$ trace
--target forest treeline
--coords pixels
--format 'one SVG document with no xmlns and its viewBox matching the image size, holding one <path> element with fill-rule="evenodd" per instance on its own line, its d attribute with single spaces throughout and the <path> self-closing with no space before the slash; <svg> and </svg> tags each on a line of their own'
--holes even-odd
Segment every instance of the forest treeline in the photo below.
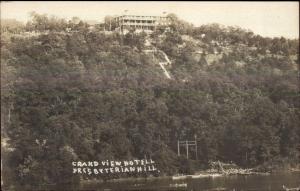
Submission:
<svg viewBox="0 0 300 191">
<path fill-rule="evenodd" d="M 33 185 L 78 182 L 78 177 L 72 175 L 72 161 L 83 161 L 120 160 L 150 158 L 155 160 L 162 175 L 172 175 L 178 173 L 190 173 L 200 168 L 206 168 L 210 161 L 233 162 L 243 167 L 279 167 L 299 165 L 300 149 L 299 92 L 298 70 L 299 60 L 299 39 L 294 39 L 261 37 L 248 30 L 235 27 L 226 27 L 216 24 L 195 27 L 171 14 L 172 24 L 168 33 L 161 29 L 148 36 L 144 33 L 137 34 L 132 31 L 125 35 L 115 33 L 105 34 L 98 28 L 91 30 L 88 24 L 75 18 L 68 21 L 49 16 L 32 13 L 32 20 L 25 25 L 17 22 L 1 22 L 1 134 L 7 141 L 8 146 L 2 151 L 4 184 L 29 184 Z M 158 57 L 144 53 L 146 39 L 150 39 L 153 45 L 166 53 L 173 63 L 168 69 L 172 75 L 172 80 L 167 79 L 157 64 Z M 191 163 L 195 158 L 195 150 L 191 149 L 190 160 L 177 156 L 177 140 L 193 140 L 197 136 L 199 161 Z M 209 64 L 209 56 L 219 57 Z M 196 54 L 201 49 L 202 54 Z"/>
</svg>

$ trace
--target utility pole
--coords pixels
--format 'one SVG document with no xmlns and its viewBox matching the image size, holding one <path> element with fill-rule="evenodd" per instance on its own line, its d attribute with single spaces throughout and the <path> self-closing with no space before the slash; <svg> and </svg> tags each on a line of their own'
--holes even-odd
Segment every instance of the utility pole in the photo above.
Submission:
<svg viewBox="0 0 300 191">
<path fill-rule="evenodd" d="M 187 141 L 189 140 L 182 141 L 178 140 L 177 143 L 177 153 L 179 157 L 180 155 L 180 146 L 184 146 L 186 149 L 186 157 L 188 160 L 190 156 L 189 151 L 190 153 L 189 147 L 194 147 L 195 149 L 195 157 L 197 161 L 198 159 L 198 153 L 197 148 L 198 150 L 197 139 L 195 135 L 195 140 L 193 141 Z"/>
<path fill-rule="evenodd" d="M 197 135 L 193 136 L 195 137 L 195 148 L 196 156 L 196 160 L 198 160 L 198 156 L 197 145 Z"/>
<path fill-rule="evenodd" d="M 179 140 L 177 141 L 178 145 L 177 143 L 178 152 L 178 156 L 180 156 L 180 141 Z"/>
<path fill-rule="evenodd" d="M 189 158 L 188 145 L 188 141 L 186 139 L 186 148 L 187 156 L 187 160 Z"/>
</svg>

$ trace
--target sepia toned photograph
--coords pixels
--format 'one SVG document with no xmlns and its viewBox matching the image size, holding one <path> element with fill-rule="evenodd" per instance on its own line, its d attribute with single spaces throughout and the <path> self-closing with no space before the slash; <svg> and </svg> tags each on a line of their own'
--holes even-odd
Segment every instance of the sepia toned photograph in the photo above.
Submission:
<svg viewBox="0 0 300 191">
<path fill-rule="evenodd" d="M 6 191 L 223 191 L 300 191 L 300 109 L 299 34 L 299 1 L 284 2 L 200 1 L 38 1 L 0 1 L 1 55 L 1 190 Z"/>
</svg>

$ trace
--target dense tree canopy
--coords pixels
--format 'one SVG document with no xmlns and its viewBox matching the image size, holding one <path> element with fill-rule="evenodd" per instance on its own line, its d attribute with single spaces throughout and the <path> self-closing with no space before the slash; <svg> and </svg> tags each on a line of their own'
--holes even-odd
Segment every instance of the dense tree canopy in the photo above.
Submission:
<svg viewBox="0 0 300 191">
<path fill-rule="evenodd" d="M 249 31 L 232 27 L 222 27 L 216 24 L 194 27 L 181 21 L 173 15 L 172 26 L 174 30 L 162 33 L 154 33 L 152 37 L 155 45 L 166 53 L 172 61 L 172 65 L 167 68 L 172 74 L 173 80 L 166 79 L 158 65 L 156 55 L 150 55 L 143 52 L 146 34 L 129 33 L 125 35 L 114 33 L 107 35 L 99 31 L 89 32 L 85 23 L 75 18 L 68 22 L 64 20 L 33 13 L 33 19 L 24 27 L 29 31 L 49 32 L 27 38 L 10 35 L 12 29 L 7 30 L 1 39 L 1 113 L 2 130 L 9 139 L 9 144 L 13 151 L 5 153 L 5 163 L 10 170 L 6 181 L 15 181 L 21 184 L 29 182 L 33 185 L 44 184 L 78 182 L 78 177 L 71 175 L 71 160 L 95 160 L 145 158 L 151 158 L 157 161 L 161 174 L 172 174 L 185 171 L 189 163 L 182 157 L 177 157 L 177 140 L 193 140 L 196 134 L 199 142 L 199 163 L 204 164 L 214 160 L 231 161 L 246 167 L 277 163 L 293 165 L 299 163 L 300 122 L 299 117 L 299 93 L 297 64 L 299 64 L 299 41 L 282 38 L 264 38 Z M 65 32 L 68 27 L 72 28 L 73 32 Z M 213 53 L 217 49 L 222 52 L 218 55 Z M 211 62 L 209 58 L 218 58 L 221 57 Z M 198 56 L 200 49 L 202 54 Z"/>
</svg>

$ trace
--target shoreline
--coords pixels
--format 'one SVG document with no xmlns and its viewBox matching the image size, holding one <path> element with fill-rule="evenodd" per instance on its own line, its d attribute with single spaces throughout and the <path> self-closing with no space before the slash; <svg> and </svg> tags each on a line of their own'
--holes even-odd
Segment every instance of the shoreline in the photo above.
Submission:
<svg viewBox="0 0 300 191">
<path fill-rule="evenodd" d="M 105 181 L 99 179 L 99 180 L 83 180 L 80 182 L 84 184 L 87 183 L 105 183 L 105 182 L 109 183 L 126 182 L 135 181 L 160 180 L 164 179 L 173 180 L 182 180 L 189 179 L 208 178 L 213 178 L 230 176 L 239 175 L 245 176 L 248 175 L 269 175 L 272 173 L 260 173 L 256 172 L 258 173 L 244 174 L 229 174 L 215 173 L 211 173 L 209 174 L 205 173 L 189 175 L 179 175 L 167 176 L 163 176 L 153 177 L 155 176 L 147 177 L 130 177 L 124 178 L 112 179 Z"/>
<path fill-rule="evenodd" d="M 81 183 L 85 184 L 88 183 L 112 183 L 123 182 L 153 180 L 163 180 L 161 179 L 176 180 L 194 179 L 203 178 L 215 178 L 219 177 L 238 176 L 246 176 L 257 175 L 268 176 L 275 173 L 282 172 L 292 172 L 290 173 L 296 172 L 300 172 L 300 169 L 296 169 L 292 168 L 294 169 L 289 169 L 286 171 L 266 172 L 256 172 L 251 170 L 253 169 L 237 169 L 236 168 L 234 172 L 222 172 L 224 173 L 216 172 L 200 172 L 193 174 L 184 174 L 178 175 L 164 176 L 160 176 L 154 177 L 156 176 L 142 177 L 132 177 L 122 178 L 112 179 L 105 181 L 99 179 L 87 180 L 81 180 Z"/>
<path fill-rule="evenodd" d="M 233 176 L 238 175 L 242 176 L 255 175 L 270 175 L 273 173 L 269 172 L 258 172 L 244 171 L 240 172 L 240 171 L 238 172 L 233 172 L 217 173 L 199 173 L 191 175 L 177 175 L 171 176 L 172 178 L 172 180 L 176 180 L 192 178 L 192 179 L 203 178 L 213 178 L 220 177 Z"/>
</svg>

